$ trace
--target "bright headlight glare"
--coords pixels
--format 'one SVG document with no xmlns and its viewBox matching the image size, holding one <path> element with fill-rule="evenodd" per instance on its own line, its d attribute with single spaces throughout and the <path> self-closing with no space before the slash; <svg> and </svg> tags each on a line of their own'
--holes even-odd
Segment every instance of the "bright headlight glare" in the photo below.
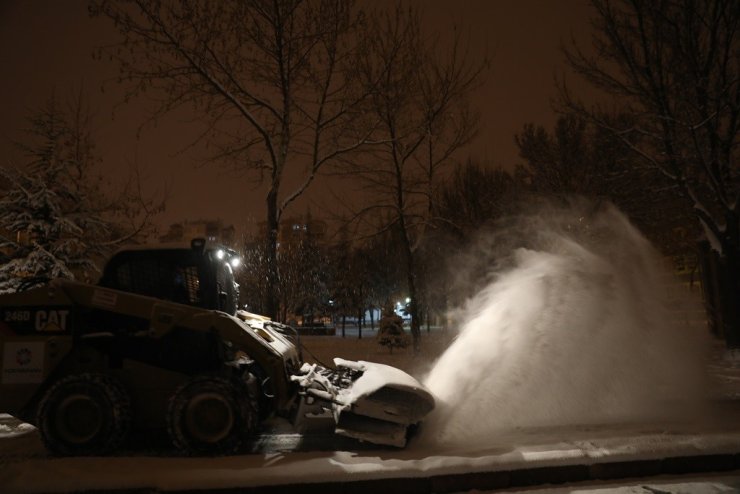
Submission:
<svg viewBox="0 0 740 494">
<path fill-rule="evenodd" d="M 223 250 L 219 249 L 216 253 L 216 257 L 220 260 L 224 258 L 225 254 L 225 253 Z"/>
<path fill-rule="evenodd" d="M 230 261 L 231 266 L 234 268 L 238 267 L 239 266 L 241 262 L 240 258 L 236 257 L 233 257 Z"/>
</svg>

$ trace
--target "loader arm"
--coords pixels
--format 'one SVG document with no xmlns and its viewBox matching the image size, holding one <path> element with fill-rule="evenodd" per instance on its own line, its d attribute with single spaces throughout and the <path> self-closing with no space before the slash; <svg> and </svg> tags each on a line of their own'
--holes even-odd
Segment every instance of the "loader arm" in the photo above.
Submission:
<svg viewBox="0 0 740 494">
<path fill-rule="evenodd" d="M 264 387 L 269 387 L 269 395 L 276 413 L 286 414 L 293 404 L 296 392 L 288 376 L 300 366 L 296 349 L 290 342 L 261 323 L 248 323 L 239 318 L 218 311 L 208 310 L 161 300 L 150 297 L 67 280 L 60 280 L 56 283 L 76 306 L 93 308 L 126 317 L 150 322 L 144 336 L 160 339 L 178 327 L 205 333 L 215 333 L 234 353 L 242 352 L 257 364 L 264 375 L 260 376 Z"/>
</svg>

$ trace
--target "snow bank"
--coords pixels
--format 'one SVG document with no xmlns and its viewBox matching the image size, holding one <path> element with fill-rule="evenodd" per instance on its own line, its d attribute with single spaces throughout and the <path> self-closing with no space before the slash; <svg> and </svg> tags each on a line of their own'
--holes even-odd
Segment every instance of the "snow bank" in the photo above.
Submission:
<svg viewBox="0 0 740 494">
<path fill-rule="evenodd" d="M 608 207 L 587 215 L 579 211 L 557 211 L 520 221 L 513 234 L 523 235 L 523 244 L 529 247 L 515 250 L 513 268 L 495 274 L 493 282 L 466 304 L 467 318 L 454 344 L 442 355 L 424 381 L 437 399 L 437 408 L 424 425 L 424 440 L 443 443 L 492 443 L 506 429 L 573 424 L 606 423 L 674 418 L 674 412 L 700 409 L 704 391 L 704 366 L 708 340 L 677 321 L 668 305 L 665 273 L 660 272 L 662 261 L 643 236 L 614 208 Z"/>
</svg>

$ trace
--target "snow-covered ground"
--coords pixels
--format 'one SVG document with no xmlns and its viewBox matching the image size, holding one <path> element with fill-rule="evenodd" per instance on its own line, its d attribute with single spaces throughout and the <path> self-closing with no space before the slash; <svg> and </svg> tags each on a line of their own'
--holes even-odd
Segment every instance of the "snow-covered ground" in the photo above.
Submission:
<svg viewBox="0 0 740 494">
<path fill-rule="evenodd" d="M 46 455 L 34 430 L 27 426 L 11 427 L 6 416 L 0 441 L 0 484 L 3 493 L 62 492 L 113 489 L 137 489 L 180 490 L 289 485 L 329 482 L 349 482 L 388 479 L 455 476 L 461 474 L 519 471 L 568 465 L 594 466 L 630 461 L 740 453 L 740 404 L 732 404 L 714 410 L 714 414 L 692 423 L 600 425 L 512 431 L 499 437 L 486 448 L 447 447 L 443 449 L 423 447 L 416 440 L 405 450 L 383 449 L 350 449 L 331 451 L 292 451 L 300 441 L 300 437 L 292 434 L 280 434 L 282 441 L 275 441 L 262 452 L 247 455 L 215 458 L 163 457 L 141 452 L 122 457 L 88 458 L 51 458 Z M 581 492 L 576 484 L 571 490 L 557 490 L 552 492 Z"/>
<path fill-rule="evenodd" d="M 550 487 L 534 488 L 523 490 L 505 490 L 496 492 L 511 494 L 660 494 L 709 494 L 732 493 L 740 492 L 740 475 L 705 474 L 700 476 L 693 476 L 665 477 L 645 479 L 633 479 L 628 481 L 570 484 L 558 487 Z"/>
</svg>

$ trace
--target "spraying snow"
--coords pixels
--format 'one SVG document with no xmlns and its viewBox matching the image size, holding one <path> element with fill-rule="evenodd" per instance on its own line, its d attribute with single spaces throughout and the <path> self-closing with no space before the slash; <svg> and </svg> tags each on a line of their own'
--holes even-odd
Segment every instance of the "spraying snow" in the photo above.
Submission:
<svg viewBox="0 0 740 494">
<path fill-rule="evenodd" d="M 424 381 L 437 399 L 438 407 L 425 424 L 425 437 L 444 443 L 490 443 L 506 429 L 559 425 L 590 424 L 666 418 L 671 412 L 699 404 L 703 393 L 703 368 L 706 345 L 703 333 L 678 322 L 667 304 L 666 276 L 661 271 L 662 261 L 646 239 L 612 206 L 587 215 L 557 212 L 530 218 L 516 227 L 528 247 L 515 250 L 511 269 L 496 274 L 494 280 L 465 306 L 467 317 L 454 344 L 442 355 Z"/>
</svg>

